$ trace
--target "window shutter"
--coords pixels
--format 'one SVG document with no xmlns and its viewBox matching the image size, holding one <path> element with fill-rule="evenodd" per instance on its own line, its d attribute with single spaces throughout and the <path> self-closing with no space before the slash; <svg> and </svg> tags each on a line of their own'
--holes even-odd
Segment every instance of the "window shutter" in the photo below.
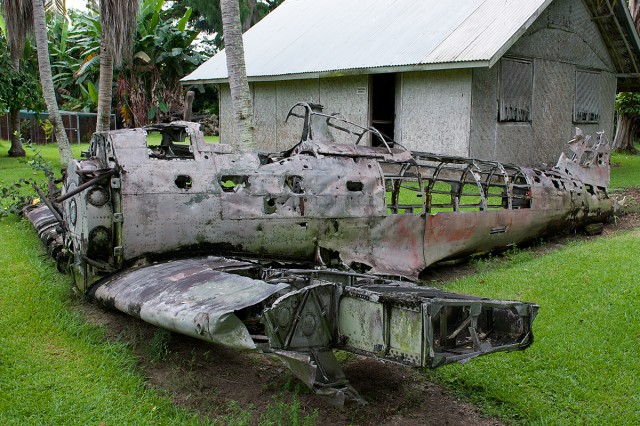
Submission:
<svg viewBox="0 0 640 426">
<path fill-rule="evenodd" d="M 576 89 L 574 113 L 574 122 L 581 123 L 598 123 L 600 118 L 599 112 L 600 100 L 600 73 L 576 70 Z"/>
<path fill-rule="evenodd" d="M 502 58 L 501 62 L 500 79 L 501 83 L 499 120 L 505 122 L 530 122 L 531 118 L 533 85 L 533 65 L 531 61 Z"/>
</svg>

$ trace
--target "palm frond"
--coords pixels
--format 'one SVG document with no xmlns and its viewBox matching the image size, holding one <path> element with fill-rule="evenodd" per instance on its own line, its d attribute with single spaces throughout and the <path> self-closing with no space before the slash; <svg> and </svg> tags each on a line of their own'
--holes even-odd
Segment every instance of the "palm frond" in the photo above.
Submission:
<svg viewBox="0 0 640 426">
<path fill-rule="evenodd" d="M 66 17 L 66 0 L 45 0 L 44 4 L 45 6 L 45 11 L 51 13 L 56 13 Z"/>
<path fill-rule="evenodd" d="M 105 46 L 110 53 L 114 61 L 116 67 L 121 65 L 123 61 L 129 62 L 132 54 L 133 36 L 137 26 L 137 16 L 139 9 L 139 0 L 100 0 L 100 17 L 102 24 L 102 39 Z"/>
<path fill-rule="evenodd" d="M 31 0 L 2 0 L 1 4 L 3 17 L 5 19 L 7 38 L 10 48 L 12 57 L 20 57 L 23 51 L 27 34 L 33 30 L 33 10 Z"/>
</svg>

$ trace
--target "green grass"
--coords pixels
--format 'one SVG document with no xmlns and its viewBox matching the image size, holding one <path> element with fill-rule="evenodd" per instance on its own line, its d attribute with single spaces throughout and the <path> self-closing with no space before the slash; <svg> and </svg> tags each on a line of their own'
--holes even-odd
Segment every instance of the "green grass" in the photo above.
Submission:
<svg viewBox="0 0 640 426">
<path fill-rule="evenodd" d="M 637 267 L 640 256 L 640 229 L 571 244 L 543 256 L 516 249 L 510 259 L 489 268 L 480 267 L 477 274 L 447 285 L 447 289 L 486 297 L 516 299 L 538 303 L 541 307 L 534 329 L 536 340 L 525 352 L 492 355 L 475 360 L 463 366 L 448 366 L 428 374 L 462 397 L 470 398 L 487 412 L 514 424 L 640 424 L 640 376 L 638 366 L 640 355 L 640 277 Z M 135 366 L 135 356 L 126 344 L 107 341 L 102 330 L 87 323 L 75 311 L 70 279 L 56 272 L 28 223 L 10 215 L 0 223 L 0 424 L 186 424 L 199 422 L 194 414 L 177 408 L 161 395 L 145 387 L 145 380 Z M 612 161 L 621 165 L 612 169 L 612 188 L 639 187 L 640 157 L 615 154 Z M 8 143 L 0 140 L 0 180 L 9 181 L 31 171 L 28 165 L 6 158 Z M 270 416 L 285 416 L 286 407 L 274 400 Z M 239 409 L 224 423 L 249 419 L 247 411 Z M 58 155 L 54 145 L 41 148 L 44 157 L 54 159 Z"/>
<path fill-rule="evenodd" d="M 610 162 L 612 166 L 611 171 L 611 182 L 608 188 L 614 190 L 635 187 L 640 187 L 640 155 L 634 155 L 617 153 L 613 153 Z M 636 145 L 636 148 L 640 150 L 640 145 Z"/>
<path fill-rule="evenodd" d="M 144 379 L 135 367 L 136 361 L 131 350 L 122 343 L 107 342 L 102 331 L 88 323 L 72 310 L 73 300 L 70 278 L 58 273 L 45 254 L 29 223 L 13 216 L 0 221 L 0 240 L 2 244 L 0 257 L 0 425 L 75 424 L 198 424 L 197 416 L 172 405 L 169 400 L 146 388 Z"/>
<path fill-rule="evenodd" d="M 640 377 L 638 370 L 640 355 L 640 278 L 637 269 L 640 252 L 640 229 L 613 236 L 574 243 L 543 256 L 538 256 L 528 252 L 518 252 L 511 261 L 488 272 L 482 272 L 447 286 L 448 290 L 495 298 L 517 299 L 538 303 L 541 308 L 534 325 L 535 343 L 524 352 L 494 355 L 476 360 L 464 366 L 448 366 L 431 374 L 454 391 L 469 396 L 489 413 L 511 422 L 529 424 L 640 424 Z"/>
<path fill-rule="evenodd" d="M 316 414 L 302 418 L 292 411 L 282 412 L 282 398 L 275 398 L 273 407 L 258 418 L 251 408 L 244 410 L 237 404 L 219 408 L 221 413 L 228 413 L 219 418 L 203 419 L 200 414 L 176 407 L 168 398 L 147 387 L 143 374 L 136 366 L 136 358 L 128 342 L 115 342 L 106 338 L 103 329 L 88 323 L 73 305 L 85 302 L 73 294 L 70 276 L 58 273 L 28 221 L 10 215 L 0 220 L 0 425 L 88 425 L 211 424 L 249 424 L 257 420 L 260 424 L 314 424 Z M 0 140 L 0 182 L 9 183 L 34 173 L 27 163 L 33 156 L 29 148 L 27 159 L 7 158 L 9 142 Z M 38 146 L 43 157 L 51 161 L 56 170 L 60 168 L 56 145 Z M 74 155 L 78 158 L 81 150 L 88 147 L 73 145 Z M 167 348 L 158 348 L 158 356 Z"/>
<path fill-rule="evenodd" d="M 26 158 L 10 158 L 6 155 L 11 144 L 5 140 L 0 140 L 0 183 L 11 183 L 23 177 L 35 176 L 42 177 L 42 174 L 33 171 L 27 162 L 33 159 L 35 153 L 25 145 L 24 148 L 27 154 Z M 60 170 L 61 168 L 57 146 L 53 144 L 45 145 L 33 145 L 42 155 L 46 159 L 50 161 L 54 170 Z M 79 158 L 82 150 L 87 150 L 88 144 L 75 144 L 71 145 L 75 158 Z"/>
</svg>

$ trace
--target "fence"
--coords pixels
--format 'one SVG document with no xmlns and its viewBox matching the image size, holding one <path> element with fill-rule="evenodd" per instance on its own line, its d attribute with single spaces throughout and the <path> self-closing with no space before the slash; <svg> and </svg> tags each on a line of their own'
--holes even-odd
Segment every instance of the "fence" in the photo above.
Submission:
<svg viewBox="0 0 640 426">
<path fill-rule="evenodd" d="M 77 143 L 88 142 L 95 130 L 97 121 L 97 114 L 93 113 L 89 113 L 68 111 L 61 111 L 62 120 L 70 143 Z M 43 113 L 39 114 L 34 111 L 20 111 L 21 129 L 22 136 L 26 140 L 30 140 L 36 144 L 42 144 L 55 142 L 55 135 L 52 133 L 48 139 L 46 133 L 43 127 L 43 123 L 48 117 L 48 113 Z M 8 113 L 0 116 L 0 138 L 8 140 L 10 134 L 9 117 Z M 115 115 L 111 115 L 111 130 L 116 129 L 116 122 Z"/>
</svg>

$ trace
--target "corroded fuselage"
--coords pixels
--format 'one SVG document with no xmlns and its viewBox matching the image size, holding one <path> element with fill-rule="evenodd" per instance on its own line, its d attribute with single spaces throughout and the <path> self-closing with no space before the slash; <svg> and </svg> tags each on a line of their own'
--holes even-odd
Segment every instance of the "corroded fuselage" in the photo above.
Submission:
<svg viewBox="0 0 640 426">
<path fill-rule="evenodd" d="M 65 190 L 69 192 L 109 171 L 113 174 L 64 201 L 64 209 L 69 227 L 68 239 L 76 255 L 76 266 L 88 285 L 93 275 L 120 269 L 130 261 L 153 254 L 195 250 L 207 253 L 240 254 L 266 258 L 300 260 L 362 266 L 371 273 L 415 277 L 432 263 L 507 246 L 551 232 L 603 221 L 613 212 L 614 202 L 607 194 L 608 152 L 599 143 L 592 147 L 579 135 L 573 143 L 584 148 L 574 159 L 562 157 L 556 169 L 542 170 L 480 160 L 449 157 L 408 151 L 398 146 L 368 147 L 335 143 L 330 137 L 305 138 L 289 152 L 278 154 L 239 153 L 228 145 L 207 143 L 192 122 L 149 128 L 162 134 L 162 140 L 155 145 L 147 141 L 147 131 L 142 129 L 124 130 L 96 134 L 91 145 L 88 159 L 70 163 Z"/>
<path fill-rule="evenodd" d="M 301 141 L 288 151 L 275 154 L 241 152 L 228 145 L 207 143 L 196 124 L 183 122 L 95 134 L 85 159 L 69 163 L 61 197 L 26 213 L 61 265 L 69 259 L 78 286 L 92 300 L 177 332 L 244 350 L 263 349 L 277 354 L 291 366 L 293 372 L 317 392 L 354 396 L 331 350 L 337 348 L 410 366 L 434 367 L 495 352 L 525 349 L 533 342 L 532 324 L 539 308 L 533 303 L 482 299 L 387 279 L 380 275 L 414 277 L 435 262 L 509 246 L 544 234 L 602 222 L 613 213 L 617 202 L 608 196 L 609 148 L 601 135 L 594 144 L 579 132 L 570 143 L 571 159 L 563 155 L 553 169 L 544 170 L 480 160 L 413 152 L 385 139 L 376 129 L 359 127 L 337 116 L 322 114 L 315 105 L 297 104 L 289 114 L 304 119 Z M 355 136 L 354 144 L 335 143 L 330 128 Z M 287 261 L 304 262 L 303 270 L 281 267 Z M 255 259 L 277 260 L 283 263 L 259 262 Z M 363 276 L 352 269 L 370 272 Z M 293 112 L 301 106 L 304 114 Z"/>
</svg>

